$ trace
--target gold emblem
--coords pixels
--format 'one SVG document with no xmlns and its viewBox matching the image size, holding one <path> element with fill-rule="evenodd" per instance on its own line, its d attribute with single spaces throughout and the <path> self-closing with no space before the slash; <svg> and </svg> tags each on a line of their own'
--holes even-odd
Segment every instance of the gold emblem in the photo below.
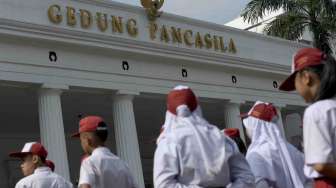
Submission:
<svg viewBox="0 0 336 188">
<path fill-rule="evenodd" d="M 146 10 L 148 18 L 151 21 L 153 21 L 162 14 L 162 13 L 163 12 L 158 10 L 163 6 L 164 2 L 164 0 L 141 0 L 141 4 Z"/>
</svg>

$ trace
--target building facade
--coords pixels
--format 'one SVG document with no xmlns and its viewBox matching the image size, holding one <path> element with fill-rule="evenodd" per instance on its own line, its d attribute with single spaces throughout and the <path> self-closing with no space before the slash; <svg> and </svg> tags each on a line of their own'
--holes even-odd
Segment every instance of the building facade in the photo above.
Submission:
<svg viewBox="0 0 336 188">
<path fill-rule="evenodd" d="M 141 188 L 152 186 L 152 171 L 155 143 L 165 116 L 165 96 L 177 84 L 189 85 L 199 97 L 205 117 L 212 123 L 221 127 L 236 127 L 242 129 L 239 114 L 246 111 L 257 99 L 274 103 L 282 116 L 283 124 L 282 130 L 288 139 L 300 135 L 299 121 L 305 105 L 297 94 L 278 92 L 279 83 L 289 74 L 292 54 L 304 45 L 298 43 L 265 36 L 224 26 L 164 13 L 155 21 L 148 20 L 143 8 L 102 0 L 24 0 L 0 0 L 0 139 L 0 175 L 2 179 L 0 187 L 13 187 L 22 176 L 20 172 L 19 161 L 8 158 L 8 152 L 21 148 L 25 142 L 39 140 L 45 145 L 49 152 L 49 158 L 56 163 L 56 172 L 75 183 L 78 179 L 80 162 L 82 152 L 78 140 L 70 139 L 70 134 L 78 130 L 78 120 L 85 115 L 101 115 L 109 125 L 110 133 L 107 145 L 119 156 L 127 162 Z"/>
</svg>

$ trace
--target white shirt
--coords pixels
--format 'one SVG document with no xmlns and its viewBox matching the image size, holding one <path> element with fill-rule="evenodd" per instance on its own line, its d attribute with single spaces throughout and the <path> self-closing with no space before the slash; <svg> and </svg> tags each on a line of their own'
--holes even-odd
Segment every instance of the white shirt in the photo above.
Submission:
<svg viewBox="0 0 336 188">
<path fill-rule="evenodd" d="M 51 171 L 49 167 L 40 167 L 35 170 L 33 174 L 22 179 L 16 184 L 15 188 L 73 188 L 73 185 L 62 177 Z"/>
<path fill-rule="evenodd" d="M 336 98 L 332 98 L 334 99 L 329 99 L 318 101 L 311 105 L 305 110 L 303 124 L 304 142 L 305 164 L 306 164 L 305 171 L 306 176 L 313 178 L 321 177 L 322 175 L 312 169 L 311 165 L 318 163 L 336 163 Z"/>
<path fill-rule="evenodd" d="M 246 154 L 246 158 L 256 179 L 257 188 L 265 187 L 284 188 L 304 188 L 310 180 L 306 178 L 303 172 L 304 162 L 303 154 L 285 140 L 282 136 L 277 124 L 273 122 L 268 122 L 251 116 L 243 120 L 245 128 L 251 132 L 251 143 Z"/>
<path fill-rule="evenodd" d="M 99 147 L 94 150 L 91 155 L 82 162 L 78 187 L 83 184 L 89 184 L 93 188 L 135 188 L 137 187 L 134 181 L 130 171 L 126 164 L 119 158 L 110 152 L 109 148 L 103 147 Z"/>
<path fill-rule="evenodd" d="M 286 182 L 285 175 L 286 174 L 283 169 L 278 163 L 274 162 L 270 163 L 267 161 L 262 157 L 256 153 L 254 154 L 249 156 L 248 160 L 252 165 L 252 171 L 256 170 L 257 167 L 259 169 L 257 170 L 264 169 L 265 171 L 269 171 L 268 170 L 266 166 L 269 165 L 273 167 L 277 178 L 273 180 L 262 176 L 256 176 L 256 188 L 281 188 L 286 186 L 284 182 Z M 303 170 L 304 162 L 303 158 L 303 154 L 297 150 L 294 146 L 293 146 L 289 144 L 287 146 L 293 161 L 295 161 L 295 167 L 298 172 L 300 172 L 301 177 L 304 181 L 304 187 L 307 188 L 313 188 L 311 179 L 306 179 L 308 178 L 304 177 L 302 172 Z M 274 158 L 275 162 L 277 160 L 282 160 L 279 158 Z M 272 157 L 266 156 L 267 157 L 271 158 Z M 273 172 L 268 172 L 271 173 L 275 173 Z M 275 157 L 274 154 L 273 157 Z"/>
<path fill-rule="evenodd" d="M 186 127 L 179 128 L 179 131 L 172 134 L 166 134 L 164 138 L 158 143 L 154 158 L 154 188 L 190 188 L 213 187 L 224 187 L 228 185 L 232 182 L 231 188 L 247 188 L 254 187 L 254 178 L 245 159 L 240 153 L 234 142 L 230 139 L 226 137 L 226 144 L 225 146 L 227 161 L 221 168 L 221 170 L 218 174 L 212 175 L 213 179 L 209 180 L 204 178 L 209 176 L 204 174 L 204 162 L 198 159 L 200 151 L 194 148 L 198 148 L 195 134 L 186 126 Z"/>
</svg>

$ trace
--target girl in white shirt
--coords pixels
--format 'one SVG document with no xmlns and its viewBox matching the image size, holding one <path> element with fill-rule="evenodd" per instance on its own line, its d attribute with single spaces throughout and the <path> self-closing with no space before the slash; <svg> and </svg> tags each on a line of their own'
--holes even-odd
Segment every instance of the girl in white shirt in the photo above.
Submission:
<svg viewBox="0 0 336 188">
<path fill-rule="evenodd" d="M 230 188 L 254 188 L 254 178 L 246 161 L 239 151 L 234 142 L 223 134 L 217 127 L 208 123 L 202 116 L 196 97 L 190 88 L 183 86 L 178 86 L 168 94 L 166 118 L 163 129 L 157 141 L 157 147 L 154 158 L 154 188 L 206 188 L 225 187 L 232 183 Z"/>
<path fill-rule="evenodd" d="M 314 48 L 302 48 L 295 55 L 292 64 L 292 74 L 280 85 L 280 90 L 289 91 L 296 90 L 303 98 L 308 103 L 312 103 L 305 111 L 303 121 L 304 144 L 305 162 L 306 166 L 305 173 L 307 176 L 315 179 L 315 188 L 336 188 L 336 100 L 335 96 L 336 92 L 336 62 L 333 57 L 324 53 L 318 49 Z"/>
<path fill-rule="evenodd" d="M 256 178 L 256 188 L 305 188 L 309 187 L 309 180 L 307 180 L 303 172 L 304 163 L 303 154 L 290 144 L 283 138 L 278 126 L 279 117 L 277 114 L 276 108 L 271 104 L 258 101 L 251 109 L 243 120 L 243 124 L 245 128 L 247 135 L 251 140 L 251 143 L 248 148 L 246 158 Z"/>
</svg>

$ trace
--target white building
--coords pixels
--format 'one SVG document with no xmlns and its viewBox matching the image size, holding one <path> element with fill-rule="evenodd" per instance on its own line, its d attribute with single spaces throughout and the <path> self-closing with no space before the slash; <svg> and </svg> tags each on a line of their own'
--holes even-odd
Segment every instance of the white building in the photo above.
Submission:
<svg viewBox="0 0 336 188">
<path fill-rule="evenodd" d="M 211 123 L 224 127 L 242 127 L 238 114 L 245 111 L 257 100 L 273 102 L 282 114 L 286 136 L 290 138 L 300 133 L 299 125 L 286 125 L 286 119 L 296 113 L 302 114 L 305 103 L 294 93 L 279 92 L 277 88 L 279 84 L 289 73 L 292 54 L 305 45 L 297 43 L 174 15 L 164 14 L 154 23 L 149 22 L 143 8 L 102 0 L 24 0 L 0 0 L 0 8 L 0 162 L 0 188 L 13 187 L 21 175 L 18 161 L 8 158 L 8 152 L 21 148 L 25 142 L 39 140 L 47 147 L 50 159 L 56 163 L 56 172 L 75 183 L 78 178 L 80 162 L 82 152 L 78 140 L 70 139 L 70 134 L 77 131 L 79 116 L 92 114 L 102 116 L 110 126 L 110 136 L 107 144 L 112 150 L 128 163 L 141 187 L 151 187 L 153 156 L 155 141 L 164 120 L 166 95 L 171 88 L 177 84 L 184 84 L 190 86 L 200 98 L 205 116 Z"/>
</svg>

